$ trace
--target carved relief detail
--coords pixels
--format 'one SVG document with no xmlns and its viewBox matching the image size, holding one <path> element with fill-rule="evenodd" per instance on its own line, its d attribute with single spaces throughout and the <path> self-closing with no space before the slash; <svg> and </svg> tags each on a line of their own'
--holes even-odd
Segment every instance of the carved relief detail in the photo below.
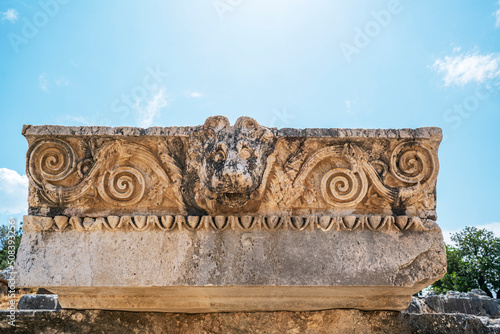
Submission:
<svg viewBox="0 0 500 334">
<path fill-rule="evenodd" d="M 368 186 L 368 182 L 364 173 L 358 171 L 354 174 L 351 170 L 344 168 L 336 168 L 331 170 L 323 176 L 321 184 L 321 192 L 325 201 L 334 207 L 342 206 L 343 207 L 349 207 L 354 206 L 363 200 L 366 194 Z"/>
<path fill-rule="evenodd" d="M 99 231 L 146 231 L 151 230 L 168 231 L 181 230 L 194 231 L 206 231 L 210 230 L 221 231 L 227 230 L 254 231 L 274 231 L 281 230 L 302 231 L 306 230 L 337 231 L 361 231 L 365 230 L 385 232 L 410 230 L 424 232 L 440 228 L 433 220 L 415 217 L 401 216 L 330 216 L 326 215 L 305 217 L 295 216 L 193 216 L 172 215 L 159 216 L 149 215 L 151 216 L 126 216 L 90 217 L 76 217 L 58 216 L 54 217 L 24 216 L 24 232 L 41 231 L 51 232 L 78 231 L 82 232 Z"/>
<path fill-rule="evenodd" d="M 430 153 L 430 149 L 421 144 L 417 145 L 413 142 L 402 142 L 392 152 L 390 160 L 390 169 L 392 174 L 401 181 L 412 184 L 420 183 L 420 184 L 424 183 L 434 176 L 433 174 L 436 172 L 436 162 L 434 156 Z"/>
<path fill-rule="evenodd" d="M 428 188 L 435 185 L 438 169 L 436 156 L 432 149 L 422 144 L 418 144 L 413 141 L 405 141 L 395 147 L 390 156 L 390 169 L 383 161 L 370 159 L 369 154 L 357 145 L 347 143 L 342 146 L 336 145 L 318 149 L 306 158 L 294 180 L 279 167 L 273 172 L 274 177 L 271 181 L 271 186 L 269 199 L 289 205 L 303 195 L 308 204 L 312 204 L 310 193 L 317 194 L 311 179 L 311 173 L 323 162 L 337 165 L 323 173 L 317 189 L 320 193 L 323 200 L 332 208 L 350 208 L 358 206 L 364 201 L 375 206 L 413 204 L 423 197 L 428 197 Z M 400 186 L 392 186 L 385 184 L 384 180 L 388 170 L 400 184 Z"/>
<path fill-rule="evenodd" d="M 413 142 L 402 142 L 393 151 L 390 160 L 390 172 L 396 179 L 409 185 L 400 189 L 399 195 L 402 201 L 408 204 L 412 204 L 419 200 L 422 196 L 426 196 L 428 187 L 435 185 L 438 172 L 438 166 L 437 155 L 433 153 L 431 148 L 423 144 L 416 144 Z"/>
<path fill-rule="evenodd" d="M 193 128 L 182 136 L 105 137 L 79 136 L 36 136 L 28 149 L 27 173 L 30 179 L 30 206 L 38 208 L 57 207 L 66 215 L 98 215 L 104 212 L 129 213 L 133 212 L 144 213 L 203 216 L 252 214 L 297 216 L 320 212 L 346 214 L 387 214 L 392 213 L 432 217 L 435 206 L 435 188 L 438 171 L 437 148 L 436 139 L 398 138 L 378 138 L 374 139 L 323 137 L 278 137 L 276 130 L 262 126 L 249 117 L 240 117 L 233 126 L 223 115 L 207 118 L 204 125 Z M 302 225 L 296 217 L 289 225 L 300 229 Z M 85 211 L 97 207 L 102 211 Z M 264 224 L 274 225 L 271 219 Z M 193 217 L 188 226 L 194 226 Z"/>
<path fill-rule="evenodd" d="M 84 157 L 76 167 L 74 151 L 68 143 L 58 139 L 51 139 L 38 141 L 28 153 L 28 174 L 34 186 L 33 194 L 43 194 L 44 199 L 51 204 L 62 205 L 86 202 L 88 196 L 94 197 L 98 194 L 107 204 L 120 206 L 136 204 L 145 199 L 146 192 L 150 193 L 148 199 L 153 198 L 155 203 L 159 205 L 168 197 L 171 206 L 178 207 L 183 210 L 184 206 L 180 196 L 180 179 L 178 170 L 167 168 L 173 166 L 167 163 L 166 169 L 151 150 L 144 146 L 119 140 L 106 140 L 100 147 L 96 148 L 95 154 L 92 158 Z M 175 196 L 168 196 L 162 187 L 170 186 Z M 67 185 L 71 180 L 76 180 L 75 184 Z M 57 181 L 66 181 L 66 185 Z"/>
<path fill-rule="evenodd" d="M 33 180 L 37 185 L 41 185 L 45 181 L 57 181 L 65 178 L 75 170 L 75 154 L 72 148 L 64 141 L 57 139 L 53 139 L 49 141 L 40 141 L 31 147 L 28 153 L 29 159 L 28 166 L 28 170 Z"/>
<path fill-rule="evenodd" d="M 99 193 L 103 198 L 107 202 L 114 205 L 122 205 L 120 204 L 132 205 L 142 200 L 145 190 L 145 180 L 140 171 L 132 167 L 119 166 L 111 171 L 105 171 L 102 176 L 101 181 L 99 184 Z"/>
<path fill-rule="evenodd" d="M 267 184 L 267 179 L 273 163 L 276 137 L 269 129 L 261 126 L 254 120 L 248 117 L 240 117 L 232 127 L 227 118 L 222 116 L 215 116 L 207 119 L 204 125 L 189 136 L 189 148 L 186 159 L 186 170 L 183 181 L 184 198 L 187 203 L 196 208 L 201 212 L 214 213 L 226 213 L 242 211 L 257 211 L 260 205 L 260 201 Z"/>
</svg>

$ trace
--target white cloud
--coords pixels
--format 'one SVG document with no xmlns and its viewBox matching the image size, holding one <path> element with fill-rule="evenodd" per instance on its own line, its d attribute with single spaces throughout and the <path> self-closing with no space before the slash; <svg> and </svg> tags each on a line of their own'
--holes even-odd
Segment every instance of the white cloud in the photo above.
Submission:
<svg viewBox="0 0 500 334">
<path fill-rule="evenodd" d="M 194 98 L 199 98 L 206 97 L 206 95 L 200 92 L 193 91 L 191 92 L 187 92 L 186 95 L 187 97 Z"/>
<path fill-rule="evenodd" d="M 500 222 L 492 222 L 492 223 L 481 225 L 479 225 L 475 226 L 479 229 L 486 229 L 494 232 L 495 236 L 500 237 Z"/>
<path fill-rule="evenodd" d="M 18 19 L 18 12 L 14 9 L 10 8 L 12 9 L 9 9 L 4 12 L 0 12 L 2 17 L 1 19 L 2 21 L 7 20 L 11 22 L 11 23 L 15 23 Z"/>
<path fill-rule="evenodd" d="M 49 93 L 50 92 L 49 85 L 49 81 L 47 78 L 47 77 L 46 73 L 43 73 L 39 75 L 39 85 L 43 92 Z"/>
<path fill-rule="evenodd" d="M 451 235 L 459 231 L 453 231 L 453 232 L 446 230 L 442 229 L 443 238 L 445 243 L 448 245 L 454 245 L 454 244 L 451 240 Z"/>
<path fill-rule="evenodd" d="M 166 88 L 162 87 L 153 95 L 152 99 L 146 101 L 146 105 L 141 107 L 141 101 L 137 101 L 136 107 L 139 113 L 139 123 L 138 121 L 140 127 L 149 127 L 153 125 L 153 121 L 158 115 L 160 111 L 163 107 L 167 106 L 168 102 L 167 101 L 168 96 L 165 93 L 165 89 Z"/>
<path fill-rule="evenodd" d="M 496 28 L 500 28 L 500 9 L 498 9 L 494 14 L 496 19 L 495 26 Z M 500 1 L 498 3 L 500 6 Z"/>
<path fill-rule="evenodd" d="M 443 79 L 446 86 L 452 85 L 458 85 L 462 86 L 471 82 L 482 83 L 487 80 L 494 79 L 500 77 L 500 54 L 491 53 L 485 55 L 481 55 L 476 52 L 473 53 L 461 54 L 454 56 L 447 56 L 442 59 L 437 59 L 433 65 L 433 67 L 438 73 L 442 73 L 444 75 Z"/>
<path fill-rule="evenodd" d="M 47 73 L 46 72 L 42 72 L 39 76 L 39 85 L 42 90 L 43 91 L 47 93 L 51 93 L 51 88 L 55 86 L 60 87 L 65 87 L 69 85 L 70 81 L 63 76 L 61 76 L 56 79 L 51 79 Z"/>
<path fill-rule="evenodd" d="M 28 183 L 28 179 L 26 175 L 19 175 L 16 171 L 5 168 L 0 168 L 0 214 L 25 214 L 27 211 Z"/>
<path fill-rule="evenodd" d="M 476 228 L 481 229 L 485 229 L 491 231 L 495 234 L 496 237 L 500 237 L 500 222 L 492 222 L 492 223 L 480 225 L 475 225 Z M 452 234 L 459 232 L 459 230 L 452 231 L 446 230 L 443 229 L 442 231 L 445 244 L 454 245 L 454 243 L 451 239 Z"/>
<path fill-rule="evenodd" d="M 351 108 L 355 103 L 356 105 L 356 101 L 348 99 L 348 100 L 343 101 L 345 102 L 346 112 L 350 113 L 351 112 Z"/>
<path fill-rule="evenodd" d="M 70 82 L 69 81 L 69 80 L 63 77 L 61 77 L 57 79 L 56 78 L 55 82 L 58 87 L 67 86 L 68 86 Z"/>
<path fill-rule="evenodd" d="M 88 126 L 95 125 L 95 122 L 91 119 L 87 117 L 81 116 L 79 116 L 65 115 L 64 119 L 72 123 L 74 123 L 86 125 Z"/>
</svg>

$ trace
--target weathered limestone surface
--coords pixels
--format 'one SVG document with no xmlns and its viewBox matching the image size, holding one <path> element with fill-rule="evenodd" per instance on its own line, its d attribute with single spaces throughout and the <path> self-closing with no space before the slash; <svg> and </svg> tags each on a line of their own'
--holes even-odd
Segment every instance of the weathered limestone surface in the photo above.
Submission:
<svg viewBox="0 0 500 334">
<path fill-rule="evenodd" d="M 89 127 L 27 126 L 22 130 L 30 145 L 27 156 L 27 172 L 30 178 L 30 213 L 43 216 L 85 216 L 94 217 L 131 214 L 140 215 L 156 214 L 161 215 L 295 215 L 330 214 L 340 216 L 352 214 L 389 215 L 408 215 L 435 220 L 435 188 L 438 170 L 437 149 L 442 136 L 439 128 L 406 129 L 402 130 L 292 129 L 277 130 L 260 126 L 255 120 L 245 117 L 240 118 L 232 127 L 225 117 L 210 117 L 202 127 L 151 128 L 147 129 Z"/>
<path fill-rule="evenodd" d="M 19 256 L 19 266 L 31 269 L 23 271 L 22 280 L 34 286 L 42 286 L 59 295 L 61 306 L 68 308 L 86 308 L 154 311 L 159 310 L 185 312 L 209 312 L 239 310 L 307 310 L 337 308 L 388 309 L 406 309 L 412 295 L 442 275 L 443 256 L 440 231 L 415 232 L 327 231 L 261 231 L 247 232 L 227 230 L 223 231 L 129 232 L 100 232 L 84 233 L 71 231 L 62 233 L 29 233 L 24 237 L 22 252 Z M 34 254 L 27 254 L 32 249 L 39 250 Z"/>
<path fill-rule="evenodd" d="M 236 313 L 183 314 L 167 313 L 147 313 L 91 310 L 65 310 L 54 312 L 32 311 L 16 311 L 16 327 L 12 328 L 8 323 L 8 311 L 0 312 L 0 333 L 35 333 L 39 334 L 52 333 L 104 333 L 108 334 L 137 333 L 223 333 L 227 334 L 262 333 L 271 334 L 276 333 L 331 334 L 418 334 L 481 334 L 500 333 L 500 327 L 488 325 L 475 316 L 460 314 L 408 314 L 397 312 L 383 311 L 334 310 L 310 312 L 270 312 Z"/>
<path fill-rule="evenodd" d="M 61 308 L 58 302 L 57 295 L 49 294 L 51 295 L 39 294 L 26 294 L 21 297 L 17 306 L 18 310 L 57 310 Z"/>
<path fill-rule="evenodd" d="M 500 300 L 498 299 L 488 297 L 482 290 L 474 289 L 470 292 L 466 293 L 453 291 L 449 291 L 445 294 L 439 294 L 431 293 L 422 298 L 413 297 L 409 307 L 406 311 L 413 313 L 457 313 L 470 314 L 478 316 L 483 316 L 496 319 L 500 322 Z"/>
<path fill-rule="evenodd" d="M 437 155 L 441 132 L 438 128 L 391 130 L 327 129 L 274 129 L 261 126 L 251 118 L 241 117 L 232 127 L 224 116 L 207 118 L 203 126 L 141 129 L 131 128 L 25 126 L 23 133 L 28 140 L 27 173 L 30 179 L 29 215 L 24 218 L 24 233 L 17 264 L 21 286 L 40 286 L 58 294 L 62 308 L 81 308 L 181 312 L 253 311 L 291 310 L 296 311 L 341 308 L 404 310 L 411 299 L 411 295 L 444 275 L 446 260 L 441 231 L 436 223 L 436 183 L 439 165 Z"/>
</svg>

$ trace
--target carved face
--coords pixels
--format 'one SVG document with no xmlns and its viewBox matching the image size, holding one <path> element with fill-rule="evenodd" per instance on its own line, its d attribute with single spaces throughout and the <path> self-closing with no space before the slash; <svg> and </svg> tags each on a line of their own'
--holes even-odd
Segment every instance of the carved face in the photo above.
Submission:
<svg viewBox="0 0 500 334">
<path fill-rule="evenodd" d="M 234 126 L 230 126 L 226 117 L 216 116 L 207 119 L 204 126 L 192 138 L 188 156 L 190 167 L 198 176 L 200 194 L 195 195 L 197 206 L 211 210 L 216 205 L 228 208 L 238 208 L 244 206 L 255 194 L 262 183 L 268 157 L 274 150 L 276 139 L 274 135 L 269 129 L 262 127 L 253 119 L 246 117 L 242 117 L 237 120 Z M 214 200 L 218 203 L 209 203 Z M 192 167 L 197 168 L 195 172 Z"/>
</svg>

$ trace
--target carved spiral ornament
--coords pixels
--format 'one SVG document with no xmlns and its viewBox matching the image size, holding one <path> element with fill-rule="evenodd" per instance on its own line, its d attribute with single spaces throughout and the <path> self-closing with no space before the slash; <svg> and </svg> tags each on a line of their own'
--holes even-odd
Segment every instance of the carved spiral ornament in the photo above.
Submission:
<svg viewBox="0 0 500 334">
<path fill-rule="evenodd" d="M 75 170 L 75 155 L 73 150 L 70 145 L 63 141 L 58 139 L 53 139 L 49 141 L 43 140 L 33 145 L 29 153 L 29 172 L 35 182 L 39 185 L 42 183 L 42 180 L 53 181 L 58 181 L 65 178 Z"/>
<path fill-rule="evenodd" d="M 363 200 L 367 192 L 368 184 L 365 174 L 362 172 L 357 172 L 355 173 L 348 169 L 344 168 L 335 168 L 326 173 L 322 179 L 321 184 L 321 192 L 326 202 L 333 206 L 340 206 L 344 207 L 354 206 Z"/>
<path fill-rule="evenodd" d="M 392 174 L 399 180 L 404 182 L 413 184 L 425 182 L 437 171 L 436 160 L 430 149 L 422 145 L 412 142 L 406 142 L 398 145 L 391 154 L 391 158 L 390 169 Z"/>
<path fill-rule="evenodd" d="M 110 172 L 105 172 L 102 178 L 102 181 L 99 186 L 101 196 L 108 202 L 114 204 L 131 205 L 139 202 L 142 198 L 145 192 L 145 180 L 142 174 L 136 168 L 123 166 L 115 169 Z"/>
</svg>

